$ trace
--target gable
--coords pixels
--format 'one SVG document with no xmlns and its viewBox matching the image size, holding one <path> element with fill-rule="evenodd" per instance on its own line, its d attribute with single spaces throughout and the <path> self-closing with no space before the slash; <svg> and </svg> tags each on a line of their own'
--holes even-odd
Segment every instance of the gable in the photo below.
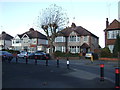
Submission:
<svg viewBox="0 0 120 90">
<path fill-rule="evenodd" d="M 30 37 L 26 34 L 25 33 L 22 37 L 22 39 L 24 38 L 28 38 Z"/>
<path fill-rule="evenodd" d="M 12 39 L 19 39 L 21 38 L 17 35 Z"/>
<path fill-rule="evenodd" d="M 78 34 L 74 31 L 73 31 L 68 35 L 71 36 L 76 36 Z"/>
<path fill-rule="evenodd" d="M 120 29 L 120 22 L 115 19 L 114 19 L 112 23 L 109 23 L 111 24 L 107 27 L 107 31 L 109 29 Z"/>
</svg>

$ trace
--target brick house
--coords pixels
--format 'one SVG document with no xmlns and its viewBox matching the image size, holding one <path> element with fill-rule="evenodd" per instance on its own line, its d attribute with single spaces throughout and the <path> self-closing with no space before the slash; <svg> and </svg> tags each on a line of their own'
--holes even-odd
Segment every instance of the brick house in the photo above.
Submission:
<svg viewBox="0 0 120 90">
<path fill-rule="evenodd" d="M 116 37 L 119 33 L 120 36 L 120 22 L 118 20 L 114 19 L 112 23 L 109 24 L 108 17 L 106 20 L 106 29 L 104 30 L 105 34 L 105 47 L 108 47 L 110 50 L 112 54 L 113 52 L 113 50 L 116 39 Z"/>
<path fill-rule="evenodd" d="M 95 49 L 99 49 L 99 38 L 95 35 L 90 32 L 84 28 L 80 26 L 76 26 L 75 23 L 72 23 L 71 27 L 68 27 L 64 29 L 63 30 L 58 32 L 59 36 L 55 38 L 54 47 L 55 45 L 55 51 L 69 52 L 74 53 L 81 53 L 81 52 L 85 53 L 90 51 L 94 52 Z"/>
<path fill-rule="evenodd" d="M 0 34 L 0 50 L 5 49 L 9 49 L 10 48 L 12 44 L 11 40 L 13 39 L 13 36 L 12 36 L 8 34 L 4 31 Z"/>
<path fill-rule="evenodd" d="M 30 28 L 29 31 L 26 32 L 22 34 L 17 34 L 12 40 L 12 45 L 14 48 L 12 49 L 17 50 L 21 50 L 19 51 L 24 50 L 26 50 L 30 52 L 33 52 L 37 50 L 42 50 L 46 52 L 46 48 L 48 45 L 48 41 L 46 36 L 36 30 L 35 30 L 32 28 Z"/>
</svg>

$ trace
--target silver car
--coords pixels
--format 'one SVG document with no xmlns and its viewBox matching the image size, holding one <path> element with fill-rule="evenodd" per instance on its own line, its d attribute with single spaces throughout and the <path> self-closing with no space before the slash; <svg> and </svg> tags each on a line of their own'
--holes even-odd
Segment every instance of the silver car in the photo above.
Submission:
<svg viewBox="0 0 120 90">
<path fill-rule="evenodd" d="M 30 52 L 22 51 L 21 50 L 20 54 L 18 54 L 16 55 L 20 58 L 24 58 L 30 54 Z"/>
</svg>

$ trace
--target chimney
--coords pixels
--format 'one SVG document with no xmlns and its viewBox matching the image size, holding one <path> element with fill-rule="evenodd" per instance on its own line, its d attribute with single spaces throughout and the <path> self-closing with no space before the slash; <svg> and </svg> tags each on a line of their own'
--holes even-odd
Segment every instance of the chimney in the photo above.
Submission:
<svg viewBox="0 0 120 90">
<path fill-rule="evenodd" d="M 29 31 L 34 31 L 34 29 L 32 28 L 30 28 Z"/>
<path fill-rule="evenodd" d="M 106 28 L 108 28 L 109 24 L 108 18 L 106 18 Z"/>
<path fill-rule="evenodd" d="M 6 32 L 4 31 L 2 31 L 2 34 L 6 34 Z"/>
<path fill-rule="evenodd" d="M 72 23 L 71 27 L 75 28 L 76 27 L 75 23 Z"/>
</svg>

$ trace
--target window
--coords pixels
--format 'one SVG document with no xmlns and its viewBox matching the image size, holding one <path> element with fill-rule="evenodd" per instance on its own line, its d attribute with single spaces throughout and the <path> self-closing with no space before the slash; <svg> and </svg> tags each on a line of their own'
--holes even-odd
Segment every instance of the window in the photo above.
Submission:
<svg viewBox="0 0 120 90">
<path fill-rule="evenodd" d="M 55 38 L 55 42 L 65 42 L 65 37 L 61 36 L 59 36 Z"/>
<path fill-rule="evenodd" d="M 14 45 L 14 41 L 13 39 L 13 43 Z"/>
<path fill-rule="evenodd" d="M 70 42 L 74 42 L 77 41 L 76 38 L 76 36 L 69 36 L 69 40 Z"/>
<path fill-rule="evenodd" d="M 15 42 L 12 43 L 20 43 L 22 42 L 18 39 L 16 39 Z"/>
<path fill-rule="evenodd" d="M 80 51 L 80 46 L 70 46 L 69 48 L 71 53 L 79 53 Z"/>
<path fill-rule="evenodd" d="M 23 43 L 27 43 L 30 42 L 29 39 L 26 38 L 26 40 L 24 37 L 23 42 Z"/>
<path fill-rule="evenodd" d="M 84 41 L 87 41 L 88 37 L 87 39 L 87 36 L 84 36 Z"/>
<path fill-rule="evenodd" d="M 33 39 L 32 41 L 35 45 L 37 41 L 36 40 L 36 39 Z"/>
<path fill-rule="evenodd" d="M 80 37 L 78 35 L 77 39 L 78 43 L 80 41 Z"/>
<path fill-rule="evenodd" d="M 109 50 L 110 48 L 111 53 L 113 53 L 113 51 L 114 45 L 108 45 Z"/>
<path fill-rule="evenodd" d="M 116 39 L 116 36 L 119 35 L 120 35 L 120 30 L 115 30 L 113 31 L 108 31 L 107 35 L 107 39 Z"/>
<path fill-rule="evenodd" d="M 62 46 L 57 46 L 56 49 L 56 51 L 62 51 Z"/>
<path fill-rule="evenodd" d="M 77 46 L 77 53 L 80 53 L 80 46 Z"/>
</svg>

